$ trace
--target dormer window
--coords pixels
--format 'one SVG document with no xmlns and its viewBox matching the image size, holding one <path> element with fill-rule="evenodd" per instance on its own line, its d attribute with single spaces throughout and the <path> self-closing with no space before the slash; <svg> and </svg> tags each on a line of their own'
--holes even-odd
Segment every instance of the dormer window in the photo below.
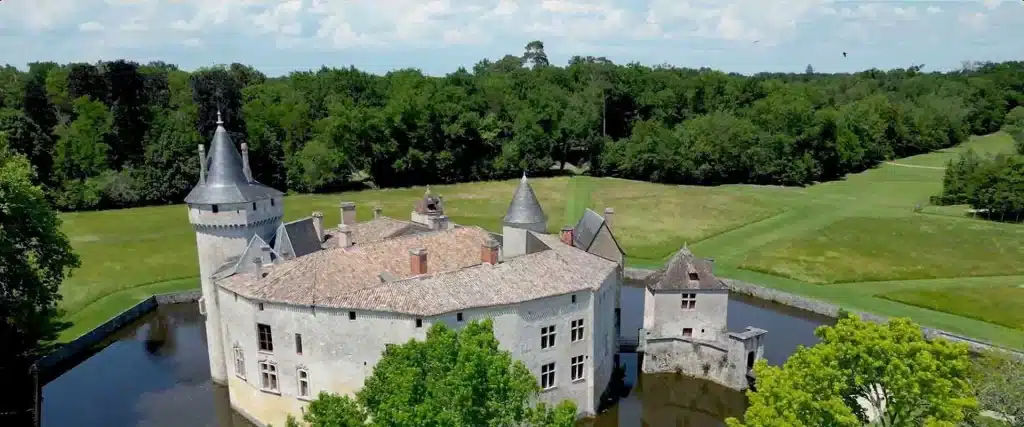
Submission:
<svg viewBox="0 0 1024 427">
<path fill-rule="evenodd" d="M 693 281 L 697 281 L 699 280 L 698 273 L 694 272 L 689 272 L 688 277 L 689 275 L 689 280 Z"/>
</svg>

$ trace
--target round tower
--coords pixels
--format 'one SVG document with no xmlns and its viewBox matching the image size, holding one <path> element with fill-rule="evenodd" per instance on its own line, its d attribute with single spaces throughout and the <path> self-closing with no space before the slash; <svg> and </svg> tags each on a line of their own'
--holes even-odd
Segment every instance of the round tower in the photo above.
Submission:
<svg viewBox="0 0 1024 427">
<path fill-rule="evenodd" d="M 226 383 L 227 377 L 223 336 L 215 274 L 228 260 L 242 255 L 253 236 L 258 235 L 269 243 L 283 217 L 282 193 L 254 180 L 250 171 L 246 144 L 241 145 L 241 156 L 225 129 L 218 111 L 217 127 L 207 155 L 203 146 L 199 144 L 200 166 L 200 180 L 186 198 L 190 222 L 196 233 L 202 295 L 200 302 L 200 311 L 204 314 L 211 376 L 213 381 L 222 384 Z"/>
<path fill-rule="evenodd" d="M 502 246 L 504 257 L 510 258 L 528 253 L 528 232 L 547 233 L 547 218 L 537 198 L 524 173 L 511 201 L 503 221 L 503 242 Z"/>
</svg>

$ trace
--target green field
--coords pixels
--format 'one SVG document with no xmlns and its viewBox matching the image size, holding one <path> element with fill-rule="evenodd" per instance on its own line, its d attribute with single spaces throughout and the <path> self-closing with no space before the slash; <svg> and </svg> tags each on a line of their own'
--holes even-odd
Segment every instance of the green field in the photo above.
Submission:
<svg viewBox="0 0 1024 427">
<path fill-rule="evenodd" d="M 842 180 L 801 188 L 740 185 L 706 187 L 661 185 L 616 179 L 583 177 L 536 179 L 531 182 L 547 214 L 551 232 L 575 221 L 584 208 L 615 207 L 615 233 L 633 266 L 658 266 L 685 242 L 700 256 L 714 257 L 718 274 L 837 302 L 846 308 L 893 316 L 909 316 L 924 324 L 1013 347 L 1024 348 L 1024 325 L 1010 307 L 1024 307 L 1024 226 L 993 223 L 964 217 L 966 206 L 938 207 L 927 205 L 928 197 L 940 191 L 944 162 L 968 146 L 988 154 L 1011 149 L 1012 143 L 1004 134 L 975 138 L 961 147 L 899 160 Z M 182 205 L 113 211 L 65 214 L 65 229 L 82 259 L 82 266 L 63 287 L 64 307 L 75 327 L 63 334 L 65 340 L 76 336 L 149 294 L 194 287 L 198 284 L 194 236 Z M 371 206 L 382 205 L 385 215 L 407 219 L 413 203 L 424 191 L 423 187 L 356 192 L 347 194 L 290 196 L 286 200 L 286 219 L 300 218 L 315 210 L 323 211 L 328 226 L 339 221 L 338 201 L 356 201 L 359 220 L 371 218 Z M 480 226 L 497 231 L 518 180 L 431 187 L 445 197 L 447 214 L 457 223 Z"/>
</svg>

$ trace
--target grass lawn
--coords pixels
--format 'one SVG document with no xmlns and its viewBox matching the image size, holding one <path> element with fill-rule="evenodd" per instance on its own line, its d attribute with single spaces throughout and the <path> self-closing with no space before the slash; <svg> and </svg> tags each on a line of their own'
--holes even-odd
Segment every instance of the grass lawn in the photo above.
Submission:
<svg viewBox="0 0 1024 427">
<path fill-rule="evenodd" d="M 883 298 L 925 308 L 941 311 L 957 313 L 966 317 L 988 321 L 1008 327 L 1024 330 L 1024 279 L 1020 284 L 994 287 L 957 287 L 949 289 L 904 289 L 878 294 Z"/>
<path fill-rule="evenodd" d="M 633 266 L 658 266 L 686 242 L 698 255 L 714 258 L 718 274 L 835 302 L 847 308 L 892 316 L 909 316 L 922 324 L 1024 349 L 1024 328 L 989 309 L 1006 297 L 992 292 L 975 292 L 970 304 L 943 304 L 936 289 L 1009 287 L 1024 283 L 1024 226 L 994 223 L 962 217 L 963 207 L 928 207 L 927 199 L 941 189 L 943 160 L 968 146 L 990 153 L 1006 149 L 1013 143 L 1002 133 L 973 139 L 962 147 L 897 161 L 838 181 L 800 188 L 742 185 L 707 187 L 661 185 L 617 179 L 576 176 L 530 180 L 549 219 L 549 231 L 557 233 L 562 226 L 574 224 L 584 209 L 615 208 L 613 227 Z M 62 337 L 71 339 L 150 294 L 194 287 L 198 282 L 194 234 L 182 205 L 112 211 L 64 214 L 65 229 L 84 264 L 62 287 L 66 317 L 76 325 Z M 372 207 L 379 204 L 387 216 L 406 219 L 424 187 L 353 192 L 344 194 L 288 196 L 285 201 L 286 221 L 322 211 L 328 227 L 339 223 L 339 201 L 356 201 L 359 221 L 372 218 Z M 454 222 L 498 230 L 518 180 L 430 187 L 445 198 L 446 212 Z"/>
</svg>

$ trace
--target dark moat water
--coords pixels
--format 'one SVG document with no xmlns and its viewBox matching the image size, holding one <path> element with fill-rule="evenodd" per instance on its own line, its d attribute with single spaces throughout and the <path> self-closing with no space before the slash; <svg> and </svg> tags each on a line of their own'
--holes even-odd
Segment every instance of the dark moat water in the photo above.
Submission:
<svg viewBox="0 0 1024 427">
<path fill-rule="evenodd" d="M 253 427 L 230 408 L 226 389 L 212 384 L 209 377 L 203 321 L 194 303 L 161 307 L 111 338 L 111 344 L 45 386 L 43 390 L 43 427 L 195 426 L 200 427 Z M 671 426 L 680 425 L 700 427 L 723 426 L 725 417 L 742 415 L 746 405 L 745 394 L 728 390 L 709 382 L 668 374 L 636 376 L 636 355 L 622 355 L 632 392 L 617 405 L 588 424 L 596 427 Z M 742 330 L 745 326 L 752 325 L 769 330 L 765 340 L 765 357 L 773 364 L 782 363 L 798 345 L 814 345 L 813 329 L 832 320 L 771 303 L 735 295 L 730 298 L 728 320 L 731 330 Z M 642 316 L 643 292 L 637 288 L 624 288 L 622 298 L 623 311 L 622 330 L 639 329 Z"/>
</svg>

